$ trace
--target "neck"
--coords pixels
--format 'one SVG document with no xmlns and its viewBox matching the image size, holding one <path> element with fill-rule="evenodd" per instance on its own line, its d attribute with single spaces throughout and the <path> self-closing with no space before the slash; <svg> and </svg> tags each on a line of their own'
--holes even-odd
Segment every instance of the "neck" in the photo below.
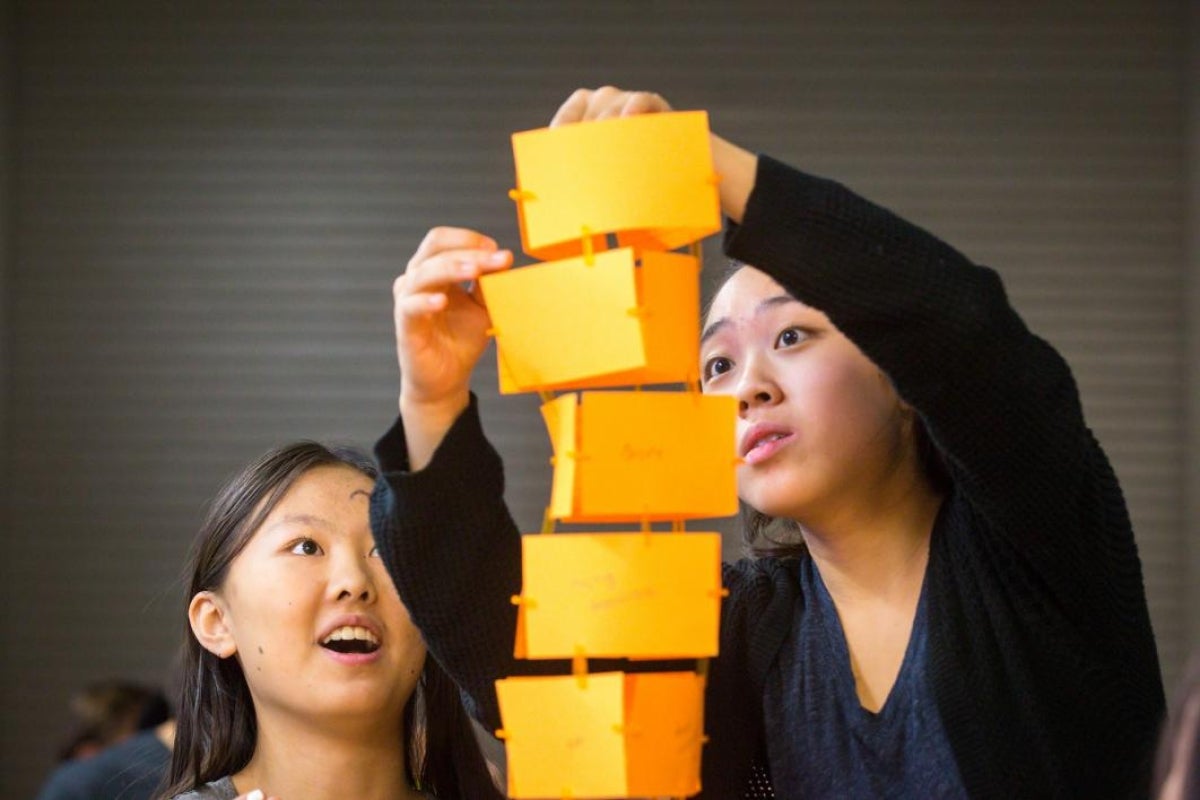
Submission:
<svg viewBox="0 0 1200 800">
<path fill-rule="evenodd" d="M 267 796 L 319 800 L 352 797 L 362 800 L 392 800 L 424 797 L 409 785 L 406 761 L 406 744 L 398 725 L 358 726 L 350 730 L 336 725 L 314 724 L 312 720 L 302 720 L 259 710 L 259 727 L 255 751 L 248 765 L 233 778 L 239 794 L 261 788 Z"/>
<path fill-rule="evenodd" d="M 923 580 L 934 523 L 943 498 L 918 473 L 906 469 L 904 475 L 892 475 L 894 479 L 877 483 L 852 498 L 838 498 L 831 513 L 816 515 L 801 521 L 805 542 L 832 596 L 836 599 L 893 599 L 898 595 L 907 596 L 918 590 Z"/>
</svg>

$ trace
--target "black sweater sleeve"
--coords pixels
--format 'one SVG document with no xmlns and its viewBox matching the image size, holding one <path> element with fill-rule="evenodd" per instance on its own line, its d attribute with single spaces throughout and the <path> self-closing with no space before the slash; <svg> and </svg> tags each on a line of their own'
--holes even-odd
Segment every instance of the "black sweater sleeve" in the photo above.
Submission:
<svg viewBox="0 0 1200 800">
<path fill-rule="evenodd" d="M 472 714 L 492 731 L 501 727 L 493 683 L 497 678 L 540 670 L 553 671 L 556 662 L 518 661 L 512 657 L 517 609 L 509 600 L 521 591 L 520 534 L 503 501 L 504 481 L 500 457 L 483 436 L 474 395 L 469 406 L 451 428 L 426 467 L 418 472 L 409 471 L 405 434 L 400 420 L 377 442 L 375 452 L 381 473 L 371 500 L 371 524 L 377 546 L 400 595 L 434 656 L 473 702 Z"/>
<path fill-rule="evenodd" d="M 1078 566 L 1086 551 L 1105 550 L 1105 531 L 1120 531 L 1115 561 L 1127 564 L 1132 542 L 1122 497 L 1107 462 L 1083 420 L 1077 389 L 1068 366 L 1054 349 L 1029 331 L 1010 305 L 997 273 L 976 265 L 937 238 L 832 181 L 812 177 L 765 156 L 760 158 L 756 181 L 742 224 L 727 231 L 726 248 L 731 257 L 767 272 L 798 299 L 826 313 L 834 324 L 891 378 L 900 395 L 920 413 L 955 482 L 989 523 L 988 527 L 1044 568 L 1064 558 Z M 1046 578 L 1071 580 L 1056 566 Z"/>
<path fill-rule="evenodd" d="M 570 662 L 560 660 L 532 661 L 512 658 L 517 611 L 509 600 L 521 590 L 520 534 L 503 501 L 504 481 L 501 460 L 482 432 L 475 397 L 454 424 L 424 470 L 410 472 L 403 426 L 399 420 L 377 443 L 375 454 L 382 471 L 371 499 L 371 528 L 383 559 L 401 597 L 424 636 L 430 652 L 471 700 L 473 715 L 493 731 L 501 725 L 493 682 L 517 674 L 569 674 Z M 710 666 L 705 727 L 711 743 L 705 749 L 702 778 L 705 797 L 739 797 L 754 759 L 762 757 L 761 693 L 764 675 L 789 625 L 795 586 L 786 569 L 774 561 L 741 562 L 723 567 L 723 583 L 730 590 L 721 614 L 720 656 Z M 599 658 L 588 663 L 591 670 L 645 671 L 690 668 L 694 662 L 631 661 Z"/>
<path fill-rule="evenodd" d="M 525 674 L 566 674 L 572 668 L 567 660 L 519 660 L 513 657 L 517 610 L 510 600 L 521 592 L 521 535 L 503 500 L 504 483 L 502 461 L 482 431 L 475 396 L 454 424 L 423 471 L 409 472 L 403 424 L 399 421 L 377 442 L 375 453 L 381 470 L 371 502 L 371 528 L 385 564 L 416 625 L 421 629 L 433 654 L 475 701 L 477 716 L 486 724 L 499 724 L 493 684 L 497 678 Z M 750 642 L 737 631 L 760 617 L 771 600 L 771 575 L 747 562 L 723 567 L 724 583 L 731 591 L 723 606 L 723 624 L 721 652 L 731 651 L 729 669 L 764 671 L 771 640 Z M 590 671 L 679 669 L 686 662 L 657 660 L 591 659 Z"/>
</svg>

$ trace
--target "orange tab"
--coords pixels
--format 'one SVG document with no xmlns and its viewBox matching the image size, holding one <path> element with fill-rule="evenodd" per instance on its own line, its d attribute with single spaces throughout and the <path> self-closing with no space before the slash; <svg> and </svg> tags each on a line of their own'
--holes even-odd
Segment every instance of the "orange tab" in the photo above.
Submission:
<svg viewBox="0 0 1200 800">
<path fill-rule="evenodd" d="M 721 539 L 718 533 L 644 535 L 640 533 L 568 534 L 523 537 L 523 596 L 536 600 L 533 606 L 522 605 L 518 635 L 523 644 L 517 658 L 572 658 L 579 650 L 591 657 L 671 658 L 711 657 L 717 655 L 720 600 Z"/>
<path fill-rule="evenodd" d="M 692 672 L 636 674 L 608 673 L 591 675 L 583 688 L 572 676 L 504 679 L 496 682 L 506 748 L 509 796 L 513 798 L 602 798 L 692 795 L 698 792 L 702 731 L 704 679 Z"/>
<path fill-rule="evenodd" d="M 626 248 L 596 254 L 590 266 L 580 257 L 486 275 L 479 281 L 496 335 L 501 393 L 558 389 L 692 381 L 697 372 L 699 315 L 698 263 L 693 257 L 668 253 L 645 253 L 642 266 L 635 266 L 633 250 Z"/>
<path fill-rule="evenodd" d="M 550 514 L 565 522 L 604 522 L 708 518 L 728 516 L 736 513 L 735 454 L 736 401 L 732 397 L 670 392 L 583 392 L 577 410 L 577 422 L 573 429 L 559 418 L 557 429 L 550 430 L 555 452 L 555 471 Z M 564 395 L 553 402 L 569 407 Z M 576 438 L 569 445 L 564 438 L 568 432 Z"/>
<path fill-rule="evenodd" d="M 696 111 L 640 115 L 519 132 L 512 137 L 518 187 L 511 195 L 517 204 L 524 251 L 534 258 L 548 261 L 582 253 L 582 232 L 618 233 L 621 244 L 655 250 L 671 250 L 717 232 L 721 225 L 718 194 L 713 170 L 707 113 Z"/>
</svg>

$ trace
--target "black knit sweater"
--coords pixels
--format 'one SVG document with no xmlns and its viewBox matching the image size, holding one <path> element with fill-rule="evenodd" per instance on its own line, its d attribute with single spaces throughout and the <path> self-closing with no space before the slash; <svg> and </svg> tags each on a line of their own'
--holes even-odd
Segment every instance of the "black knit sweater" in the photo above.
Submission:
<svg viewBox="0 0 1200 800">
<path fill-rule="evenodd" d="M 1078 393 L 1067 365 L 1047 343 L 1030 333 L 1008 303 L 1000 279 L 934 237 L 841 187 L 762 156 L 743 223 L 726 234 L 727 253 L 768 273 L 797 298 L 821 311 L 889 376 L 902 397 L 920 413 L 948 466 L 953 482 L 930 553 L 926 579 L 929 621 L 928 677 L 964 784 L 972 798 L 1052 797 L 1089 798 L 1144 796 L 1164 698 L 1136 547 L 1120 488 L 1107 459 L 1082 418 Z M 517 612 L 508 599 L 521 590 L 519 534 L 503 502 L 503 472 L 499 457 L 483 436 L 473 399 L 424 470 L 409 473 L 403 431 L 398 422 L 376 445 L 382 475 L 372 500 L 372 527 L 388 568 L 433 654 L 465 688 L 485 726 L 499 727 L 493 680 L 507 675 L 570 671 L 565 663 L 516 661 L 511 657 Z M 775 558 L 726 565 L 719 656 L 712 662 L 707 699 L 703 798 L 739 798 L 769 738 L 776 759 L 805 746 L 803 718 L 786 730 L 763 730 L 763 703 L 771 703 L 776 654 L 804 602 L 792 568 Z M 798 797 L 793 787 L 775 785 L 777 797 Z"/>
</svg>

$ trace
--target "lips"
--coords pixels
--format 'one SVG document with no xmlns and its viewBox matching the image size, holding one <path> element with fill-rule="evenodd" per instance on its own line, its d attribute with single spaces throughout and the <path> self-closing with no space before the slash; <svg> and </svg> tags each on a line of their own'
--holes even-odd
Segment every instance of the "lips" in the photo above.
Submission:
<svg viewBox="0 0 1200 800">
<path fill-rule="evenodd" d="M 739 455 L 747 465 L 759 463 L 769 458 L 792 441 L 795 437 L 794 431 L 782 426 L 765 423 L 757 423 L 747 430 L 741 439 L 739 447 Z"/>
<path fill-rule="evenodd" d="M 371 618 L 360 615 L 348 615 L 336 619 L 318 638 L 318 643 L 324 648 L 334 653 L 345 655 L 369 655 L 378 651 L 383 643 L 379 627 Z"/>
</svg>

